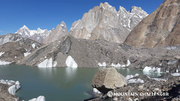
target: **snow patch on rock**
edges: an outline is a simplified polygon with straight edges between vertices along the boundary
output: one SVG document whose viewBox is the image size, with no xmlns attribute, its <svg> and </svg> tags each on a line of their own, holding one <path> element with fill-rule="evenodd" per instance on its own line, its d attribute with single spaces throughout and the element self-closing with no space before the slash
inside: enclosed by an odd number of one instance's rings
<svg viewBox="0 0 180 101">
<path fill-rule="evenodd" d="M 168 65 L 174 64 L 179 61 L 177 60 L 169 60 L 168 63 Z"/>
<path fill-rule="evenodd" d="M 147 75 L 148 78 L 153 80 L 160 81 L 167 81 L 165 79 L 159 78 L 152 78 L 148 76 Z"/>
<path fill-rule="evenodd" d="M 130 66 L 131 63 L 130 60 L 127 60 L 127 62 L 126 66 Z"/>
<path fill-rule="evenodd" d="M 121 67 L 125 67 L 125 65 L 122 65 L 118 63 L 119 64 L 113 64 L 112 62 L 111 66 L 116 68 Z"/>
<path fill-rule="evenodd" d="M 0 56 L 1 56 L 6 52 L 0 52 Z"/>
<path fill-rule="evenodd" d="M 101 63 L 103 64 L 99 63 L 98 62 L 98 66 L 101 67 L 106 67 L 106 62 Z"/>
<path fill-rule="evenodd" d="M 0 59 L 0 65 L 7 65 L 11 64 L 11 62 L 1 61 Z"/>
<path fill-rule="evenodd" d="M 101 93 L 98 89 L 94 88 L 93 87 L 93 92 L 97 94 L 101 94 Z"/>
<path fill-rule="evenodd" d="M 144 83 L 144 80 L 143 80 L 139 78 L 137 79 L 131 79 L 127 81 L 127 84 L 132 83 Z"/>
<path fill-rule="evenodd" d="M 116 68 L 121 67 L 123 68 L 126 67 L 130 66 L 131 63 L 130 60 L 127 60 L 127 64 L 125 65 L 121 65 L 120 63 L 116 64 L 112 63 L 111 66 Z"/>
<path fill-rule="evenodd" d="M 169 46 L 165 48 L 168 50 L 173 50 L 177 48 L 176 46 Z"/>
<path fill-rule="evenodd" d="M 44 68 L 49 67 L 53 67 L 52 62 L 52 58 L 48 59 L 46 59 L 42 62 L 37 65 L 39 67 L 43 67 Z"/>
<path fill-rule="evenodd" d="M 32 45 L 32 46 L 34 50 L 36 46 L 34 42 Z"/>
<path fill-rule="evenodd" d="M 25 54 L 24 52 L 24 57 L 28 56 L 28 55 L 32 53 L 27 52 Z"/>
<path fill-rule="evenodd" d="M 144 73 L 154 72 L 157 73 L 161 73 L 161 68 L 156 67 L 146 66 L 143 70 Z"/>
<path fill-rule="evenodd" d="M 39 96 L 39 97 L 28 100 L 30 101 L 45 101 L 45 97 L 43 96 Z"/>
<path fill-rule="evenodd" d="M 15 81 L 11 80 L 2 80 L 4 79 L 0 80 L 0 83 L 8 85 L 12 85 L 16 82 Z"/>
<path fill-rule="evenodd" d="M 138 73 L 134 75 L 128 75 L 124 78 L 127 80 L 131 79 L 140 75 Z"/>
<path fill-rule="evenodd" d="M 56 67 L 57 66 L 57 62 L 55 61 L 54 60 L 53 67 Z"/>
<path fill-rule="evenodd" d="M 67 67 L 75 68 L 79 67 L 78 66 L 74 59 L 70 56 L 68 56 L 65 63 L 66 63 Z"/>
<path fill-rule="evenodd" d="M 127 84 L 132 83 L 144 83 L 144 80 L 140 79 L 141 78 L 135 79 L 132 78 L 139 76 L 139 74 L 134 74 L 136 75 L 128 75 L 125 77 Z"/>
<path fill-rule="evenodd" d="M 180 76 L 180 73 L 171 73 L 172 76 Z"/>
</svg>

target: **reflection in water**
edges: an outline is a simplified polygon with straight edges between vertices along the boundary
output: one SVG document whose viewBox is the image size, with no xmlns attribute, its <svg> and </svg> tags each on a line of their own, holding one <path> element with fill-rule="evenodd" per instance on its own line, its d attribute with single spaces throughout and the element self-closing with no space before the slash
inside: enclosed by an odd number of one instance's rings
<svg viewBox="0 0 180 101">
<path fill-rule="evenodd" d="M 70 88 L 76 85 L 75 84 L 75 83 L 77 79 L 77 68 L 38 68 L 38 71 L 41 76 L 41 78 L 48 83 L 52 83 L 55 86 L 59 88 L 64 89 Z"/>
<path fill-rule="evenodd" d="M 69 81 L 74 80 L 72 79 L 76 78 L 77 68 L 72 68 L 69 67 L 65 68 L 65 70 L 66 80 Z"/>
<path fill-rule="evenodd" d="M 40 74 L 41 75 L 45 78 L 48 79 L 52 79 L 53 78 L 53 74 L 56 73 L 56 68 L 38 68 L 38 70 Z"/>
</svg>

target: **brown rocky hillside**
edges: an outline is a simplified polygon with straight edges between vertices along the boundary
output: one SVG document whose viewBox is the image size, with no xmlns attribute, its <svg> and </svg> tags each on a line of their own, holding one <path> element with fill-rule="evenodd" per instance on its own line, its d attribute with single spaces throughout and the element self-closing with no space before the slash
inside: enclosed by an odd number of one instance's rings
<svg viewBox="0 0 180 101">
<path fill-rule="evenodd" d="M 150 48 L 158 46 L 175 46 L 180 45 L 180 5 L 180 0 L 165 0 L 156 10 L 147 17 L 140 22 L 131 32 L 126 39 L 124 43 L 125 43 L 132 46 L 141 47 L 146 47 Z"/>
</svg>

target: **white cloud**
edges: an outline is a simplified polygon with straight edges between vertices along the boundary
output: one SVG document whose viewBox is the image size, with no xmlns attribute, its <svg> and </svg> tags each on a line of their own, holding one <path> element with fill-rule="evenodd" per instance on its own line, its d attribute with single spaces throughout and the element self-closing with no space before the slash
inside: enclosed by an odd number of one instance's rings
<svg viewBox="0 0 180 101">
<path fill-rule="evenodd" d="M 4 32 L 2 31 L 0 30 L 0 32 Z"/>
</svg>

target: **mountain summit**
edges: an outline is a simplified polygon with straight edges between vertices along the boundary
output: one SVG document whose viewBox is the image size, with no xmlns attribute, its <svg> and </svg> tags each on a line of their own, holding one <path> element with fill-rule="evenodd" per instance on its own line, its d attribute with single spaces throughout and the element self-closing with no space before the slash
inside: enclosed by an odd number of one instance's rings
<svg viewBox="0 0 180 101">
<path fill-rule="evenodd" d="M 116 11 L 115 7 L 111 6 L 106 1 L 104 4 L 102 3 L 98 6 L 96 6 L 87 13 L 84 14 L 81 20 L 76 21 L 73 23 L 71 28 L 69 32 L 71 35 L 77 38 L 88 39 L 92 40 L 97 39 L 103 39 L 108 41 L 121 43 L 124 42 L 124 41 L 131 30 L 144 18 L 148 15 L 146 12 L 139 7 L 137 7 L 133 6 L 131 10 L 132 11 L 126 11 L 126 9 L 120 6 L 119 9 L 119 11 Z"/>
<path fill-rule="evenodd" d="M 66 35 L 67 35 L 68 31 L 67 32 L 67 27 L 65 23 L 65 22 L 62 21 L 61 23 L 56 26 L 56 29 L 52 29 L 51 33 L 47 36 L 48 37 L 44 39 L 44 42 L 45 44 L 53 42 L 58 39 Z"/>
<path fill-rule="evenodd" d="M 158 46 L 173 46 L 180 45 L 180 39 L 179 41 L 180 36 L 179 31 L 180 33 L 180 0 L 165 0 L 156 10 L 147 17 L 140 22 L 132 31 L 127 38 L 125 42 L 127 44 L 132 46 L 141 47 L 145 47 L 152 48 Z"/>
</svg>

